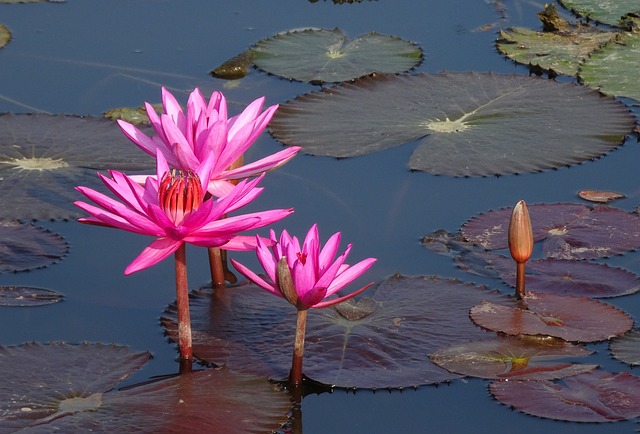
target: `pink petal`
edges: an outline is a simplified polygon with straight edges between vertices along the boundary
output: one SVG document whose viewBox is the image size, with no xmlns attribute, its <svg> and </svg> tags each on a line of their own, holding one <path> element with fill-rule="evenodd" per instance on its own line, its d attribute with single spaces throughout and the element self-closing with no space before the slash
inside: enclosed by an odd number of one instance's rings
<svg viewBox="0 0 640 434">
<path fill-rule="evenodd" d="M 269 156 L 263 158 L 257 161 L 242 166 L 236 169 L 223 171 L 222 176 L 226 179 L 239 179 L 258 175 L 264 172 L 279 168 L 293 158 L 301 148 L 296 146 L 287 148 Z"/>
<path fill-rule="evenodd" d="M 263 279 L 258 275 L 240 263 L 231 258 L 230 260 L 236 269 L 248 279 L 263 289 L 269 292 L 282 298 L 285 298 L 280 292 L 274 285 L 269 283 Z"/>
<path fill-rule="evenodd" d="M 128 275 L 154 265 L 166 258 L 177 250 L 183 243 L 179 241 L 172 240 L 167 238 L 158 238 L 143 250 L 138 257 L 126 267 L 124 274 Z"/>
<path fill-rule="evenodd" d="M 326 296 L 326 288 L 320 287 L 312 288 L 303 294 L 298 293 L 300 300 L 302 304 L 309 308 L 313 307 L 322 301 Z"/>
<path fill-rule="evenodd" d="M 126 137 L 134 143 L 140 148 L 144 151 L 153 156 L 156 154 L 157 143 L 149 137 L 140 131 L 138 128 L 131 124 L 122 120 L 117 120 L 118 125 Z"/>
<path fill-rule="evenodd" d="M 350 267 L 342 273 L 338 274 L 331 284 L 327 291 L 328 295 L 332 295 L 343 288 L 347 285 L 352 282 L 363 274 L 375 263 L 377 259 L 373 258 L 368 258 Z"/>
<path fill-rule="evenodd" d="M 334 260 L 336 254 L 341 240 L 341 233 L 337 232 L 328 239 L 319 255 L 319 260 L 318 258 L 319 265 L 318 269 L 320 274 L 324 274 L 325 270 L 331 265 Z M 347 251 L 350 250 L 350 244 L 347 249 Z"/>
<path fill-rule="evenodd" d="M 165 112 L 176 126 L 182 131 L 186 131 L 186 119 L 183 112 L 181 107 L 175 98 L 166 88 L 162 87 L 162 96 L 163 104 Z"/>
<path fill-rule="evenodd" d="M 361 293 L 374 284 L 370 283 L 361 288 L 345 296 L 330 300 L 323 302 L 317 303 L 313 308 L 324 308 L 328 307 L 333 306 L 340 303 Z"/>
</svg>

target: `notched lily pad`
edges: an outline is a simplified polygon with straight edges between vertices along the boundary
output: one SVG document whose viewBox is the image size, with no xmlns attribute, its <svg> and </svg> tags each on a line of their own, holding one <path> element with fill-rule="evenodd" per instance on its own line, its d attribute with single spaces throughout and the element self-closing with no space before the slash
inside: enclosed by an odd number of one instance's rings
<svg viewBox="0 0 640 434">
<path fill-rule="evenodd" d="M 273 137 L 286 144 L 302 146 L 304 153 L 342 158 L 363 155 L 415 141 L 420 141 L 409 162 L 410 169 L 451 176 L 487 176 L 540 171 L 574 164 L 600 157 L 619 146 L 635 125 L 634 118 L 621 103 L 582 86 L 533 77 L 470 72 L 412 75 L 378 75 L 299 96 L 294 100 L 281 105 L 270 124 Z M 535 136 L 535 147 L 530 143 Z"/>
<path fill-rule="evenodd" d="M 328 30 L 311 28 L 280 33 L 270 38 L 258 42 L 250 49 L 253 53 L 253 63 L 261 70 L 284 78 L 314 83 L 331 83 L 347 81 L 373 73 L 396 73 L 405 72 L 419 65 L 422 60 L 422 50 L 414 43 L 403 40 L 397 37 L 382 35 L 374 32 L 363 35 L 349 41 L 340 29 Z"/>
<path fill-rule="evenodd" d="M 0 306 L 21 307 L 31 307 L 52 304 L 62 301 L 64 297 L 63 295 L 54 291 L 42 288 L 19 286 L 0 286 Z"/>
<path fill-rule="evenodd" d="M 484 301 L 470 310 L 470 316 L 475 323 L 490 330 L 511 335 L 537 335 L 557 337 L 568 341 L 579 342 L 592 342 L 605 340 L 624 334 L 633 327 L 633 319 L 627 314 L 611 305 L 584 297 L 560 296 L 553 294 L 536 294 L 529 291 L 519 306 L 506 306 Z"/>
<path fill-rule="evenodd" d="M 636 0 L 559 0 L 559 3 L 571 10 L 579 16 L 584 17 L 602 23 L 608 24 L 612 26 L 620 25 L 621 20 L 623 16 L 634 13 L 639 15 L 640 11 L 640 6 Z"/>
<path fill-rule="evenodd" d="M 602 370 L 594 370 L 587 373 L 565 378 L 557 382 L 545 381 L 495 381 L 490 384 L 489 390 L 497 400 L 522 412 L 536 416 L 566 421 L 583 422 L 614 422 L 640 416 L 640 379 L 628 373 L 612 374 Z"/>
<path fill-rule="evenodd" d="M 640 245 L 640 218 L 637 214 L 602 205 L 592 208 L 583 205 L 563 203 L 556 204 L 536 204 L 528 205 L 535 242 L 544 240 L 543 249 L 545 256 L 560 259 L 591 259 L 616 255 L 637 249 Z M 508 247 L 507 231 L 512 208 L 502 208 L 473 217 L 460 228 L 465 239 L 488 250 L 504 249 Z"/>
<path fill-rule="evenodd" d="M 532 380 L 548 380 L 560 378 L 585 372 L 595 369 L 598 365 L 576 364 L 567 359 L 582 357 L 593 353 L 582 346 L 576 345 L 557 339 L 537 339 L 530 337 L 524 337 L 497 336 L 493 339 L 469 342 L 459 344 L 437 351 L 429 356 L 431 361 L 448 370 L 459 374 L 487 379 Z"/>
<path fill-rule="evenodd" d="M 0 255 L 0 273 L 24 271 L 48 266 L 62 259 L 69 251 L 69 245 L 62 236 L 42 228 L 28 224 L 22 224 L 16 221 L 0 220 Z"/>
<path fill-rule="evenodd" d="M 634 330 L 620 337 L 613 339 L 610 343 L 610 351 L 615 358 L 631 365 L 640 365 L 640 331 Z"/>
<path fill-rule="evenodd" d="M 469 320 L 468 309 L 484 299 L 499 303 L 507 298 L 485 288 L 435 277 L 395 275 L 380 283 L 370 296 L 337 308 L 310 309 L 308 313 L 303 373 L 313 380 L 342 388 L 400 388 L 442 382 L 461 377 L 429 363 L 427 356 L 436 350 L 458 342 L 486 337 L 487 333 Z M 276 379 L 283 379 L 289 374 L 296 319 L 296 308 L 252 285 L 214 291 L 205 288 L 193 293 L 190 300 L 194 356 L 207 362 L 226 366 L 233 370 L 271 376 Z M 161 321 L 173 342 L 177 337 L 176 311 L 172 304 Z"/>
<path fill-rule="evenodd" d="M 12 205 L 0 207 L 0 218 L 11 220 L 71 219 L 82 215 L 72 203 L 78 199 L 74 186 L 82 185 L 99 190 L 105 188 L 95 173 L 99 170 L 113 169 L 125 171 L 154 170 L 154 161 L 130 143 L 114 122 L 99 118 L 36 114 L 1 114 L 0 119 L 0 202 Z"/>
<path fill-rule="evenodd" d="M 11 34 L 8 28 L 0 23 L 0 48 L 4 47 L 5 46 L 10 42 L 11 38 Z"/>
</svg>

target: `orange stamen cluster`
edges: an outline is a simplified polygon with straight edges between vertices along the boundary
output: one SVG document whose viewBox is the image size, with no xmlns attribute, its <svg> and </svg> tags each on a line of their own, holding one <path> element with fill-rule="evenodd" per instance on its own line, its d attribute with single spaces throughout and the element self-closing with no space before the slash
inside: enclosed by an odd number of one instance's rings
<svg viewBox="0 0 640 434">
<path fill-rule="evenodd" d="M 174 169 L 164 174 L 161 180 L 158 191 L 158 199 L 159 205 L 173 222 L 178 225 L 193 211 L 197 210 L 202 203 L 204 196 L 204 192 L 199 178 L 197 174 L 190 170 L 186 173 L 181 170 Z"/>
</svg>

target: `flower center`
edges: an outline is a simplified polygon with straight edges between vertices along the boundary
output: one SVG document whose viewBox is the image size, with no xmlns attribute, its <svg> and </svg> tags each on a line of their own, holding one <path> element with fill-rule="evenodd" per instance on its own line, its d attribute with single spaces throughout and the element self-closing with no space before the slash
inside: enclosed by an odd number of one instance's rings
<svg viewBox="0 0 640 434">
<path fill-rule="evenodd" d="M 296 254 L 299 261 L 304 265 L 305 265 L 307 256 L 307 255 L 308 254 L 299 252 Z"/>
<path fill-rule="evenodd" d="M 184 218 L 199 208 L 202 203 L 204 196 L 204 192 L 199 177 L 195 173 L 190 170 L 186 173 L 180 170 L 173 169 L 173 170 L 164 174 L 160 183 L 158 193 L 158 201 L 159 205 L 170 219 L 177 225 L 181 224 Z"/>
</svg>

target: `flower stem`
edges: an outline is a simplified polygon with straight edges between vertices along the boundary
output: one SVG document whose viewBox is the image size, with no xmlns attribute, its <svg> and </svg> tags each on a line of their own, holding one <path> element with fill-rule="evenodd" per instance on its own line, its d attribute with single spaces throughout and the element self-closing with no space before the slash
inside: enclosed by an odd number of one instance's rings
<svg viewBox="0 0 640 434">
<path fill-rule="evenodd" d="M 290 382 L 293 388 L 301 387 L 302 382 L 302 367 L 305 337 L 306 329 L 307 309 L 299 309 L 298 311 L 294 347 L 290 377 Z"/>
<path fill-rule="evenodd" d="M 525 295 L 525 270 L 526 262 L 517 262 L 516 275 L 516 299 L 522 299 Z"/>
<path fill-rule="evenodd" d="M 186 245 L 183 243 L 175 253 L 176 296 L 178 327 L 178 336 L 180 356 L 181 359 L 191 359 L 193 356 L 189 304 L 187 276 L 186 255 Z"/>
<path fill-rule="evenodd" d="M 224 271 L 222 254 L 221 249 L 217 248 L 208 248 L 210 268 L 212 282 L 212 286 L 214 289 L 219 288 L 225 288 L 225 275 Z"/>
</svg>

